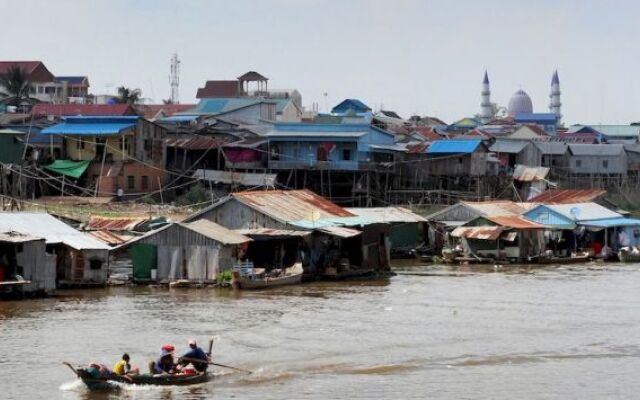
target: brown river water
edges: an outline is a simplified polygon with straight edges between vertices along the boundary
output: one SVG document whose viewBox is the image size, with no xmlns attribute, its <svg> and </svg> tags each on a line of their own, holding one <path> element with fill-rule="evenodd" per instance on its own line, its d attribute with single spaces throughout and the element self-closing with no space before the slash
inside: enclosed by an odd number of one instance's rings
<svg viewBox="0 0 640 400">
<path fill-rule="evenodd" d="M 397 266 L 397 270 L 408 272 L 380 282 L 315 283 L 260 292 L 235 292 L 225 289 L 168 289 L 143 287 L 61 292 L 56 298 L 0 303 L 0 399 L 426 399 L 635 399 L 640 397 L 640 264 L 591 264 L 535 268 L 451 268 L 439 266 Z M 144 368 L 166 341 L 175 344 L 180 353 L 189 338 L 197 338 L 204 347 L 212 334 L 215 338 L 214 361 L 252 370 L 252 375 L 215 368 L 216 378 L 211 382 L 190 387 L 158 387 L 121 385 L 117 390 L 103 393 L 88 392 L 61 362 L 85 363 L 95 359 L 111 366 L 125 350 L 131 354 L 133 364 Z"/>
</svg>

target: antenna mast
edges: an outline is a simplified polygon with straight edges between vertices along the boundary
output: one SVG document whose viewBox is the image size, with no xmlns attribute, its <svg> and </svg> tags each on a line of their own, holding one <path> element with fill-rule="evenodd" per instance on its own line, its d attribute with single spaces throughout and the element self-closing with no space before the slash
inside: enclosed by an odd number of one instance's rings
<svg viewBox="0 0 640 400">
<path fill-rule="evenodd" d="M 170 78 L 171 94 L 170 99 L 172 104 L 179 104 L 179 74 L 180 70 L 179 67 L 180 63 L 177 53 L 174 53 L 171 59 L 171 71 Z"/>
</svg>

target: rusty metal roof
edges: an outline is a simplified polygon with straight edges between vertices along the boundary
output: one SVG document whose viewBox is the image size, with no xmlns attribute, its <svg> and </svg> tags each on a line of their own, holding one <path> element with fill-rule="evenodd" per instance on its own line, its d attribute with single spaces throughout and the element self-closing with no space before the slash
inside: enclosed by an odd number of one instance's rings
<svg viewBox="0 0 640 400">
<path fill-rule="evenodd" d="M 517 215 L 522 214 L 529 209 L 521 203 L 517 203 L 510 201 L 504 201 L 496 200 L 498 201 L 476 202 L 460 202 L 464 205 L 474 209 L 482 215 L 488 216 Z"/>
<path fill-rule="evenodd" d="M 361 234 L 362 232 L 358 230 L 350 228 L 339 226 L 329 226 L 317 229 L 319 231 L 334 236 L 342 238 L 349 238 L 357 236 Z"/>
<path fill-rule="evenodd" d="M 251 191 L 235 193 L 231 195 L 239 201 L 281 222 L 285 223 L 297 221 L 311 221 L 334 217 L 352 217 L 356 216 L 345 209 L 326 199 L 308 190 L 292 190 L 288 191 L 276 190 L 268 191 Z"/>
<path fill-rule="evenodd" d="M 265 228 L 256 228 L 254 229 L 239 229 L 234 231 L 242 235 L 245 235 L 250 237 L 255 236 L 283 237 L 302 237 L 310 235 L 312 233 L 309 231 L 304 231 L 288 230 Z"/>
<path fill-rule="evenodd" d="M 505 228 L 501 226 L 482 226 L 480 227 L 458 227 L 452 231 L 451 236 L 458 237 L 462 237 L 470 239 L 491 240 L 497 240 Z"/>
<path fill-rule="evenodd" d="M 245 243 L 251 241 L 251 239 L 227 228 L 205 219 L 201 219 L 190 223 L 178 224 L 184 227 L 221 243 L 231 245 Z"/>
<path fill-rule="evenodd" d="M 506 228 L 523 229 L 543 229 L 544 226 L 524 218 L 520 216 L 491 216 L 485 218 L 501 226 Z"/>
<path fill-rule="evenodd" d="M 131 231 L 136 230 L 137 227 L 147 222 L 150 219 L 146 217 L 111 217 L 95 216 L 91 215 L 85 226 L 84 230 L 102 230 L 125 231 Z"/>
<path fill-rule="evenodd" d="M 580 203 L 591 202 L 606 194 L 606 190 L 594 189 L 558 189 L 554 190 L 548 190 L 531 199 L 532 202 L 551 204 Z"/>
<path fill-rule="evenodd" d="M 178 137 L 172 137 L 165 140 L 166 146 L 180 148 L 188 150 L 205 150 L 220 147 L 229 142 L 229 140 L 224 138 L 217 138 L 198 135 L 182 135 Z"/>
<path fill-rule="evenodd" d="M 543 167 L 531 167 L 523 165 L 516 165 L 513 174 L 513 178 L 515 181 L 526 182 L 542 181 L 546 178 L 551 168 Z"/>
<path fill-rule="evenodd" d="M 86 233 L 94 238 L 99 240 L 109 245 L 114 246 L 124 243 L 132 239 L 135 236 L 130 234 L 116 233 L 106 230 L 97 230 L 91 231 Z"/>
</svg>

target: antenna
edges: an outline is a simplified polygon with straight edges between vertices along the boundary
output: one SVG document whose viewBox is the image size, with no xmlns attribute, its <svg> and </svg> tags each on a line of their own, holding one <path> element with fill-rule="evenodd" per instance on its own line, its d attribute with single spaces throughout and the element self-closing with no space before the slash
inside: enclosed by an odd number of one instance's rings
<svg viewBox="0 0 640 400">
<path fill-rule="evenodd" d="M 180 67 L 179 69 L 180 62 L 177 53 L 174 53 L 171 59 L 170 76 L 170 80 L 171 92 L 170 99 L 172 104 L 179 104 L 179 77 Z"/>
</svg>

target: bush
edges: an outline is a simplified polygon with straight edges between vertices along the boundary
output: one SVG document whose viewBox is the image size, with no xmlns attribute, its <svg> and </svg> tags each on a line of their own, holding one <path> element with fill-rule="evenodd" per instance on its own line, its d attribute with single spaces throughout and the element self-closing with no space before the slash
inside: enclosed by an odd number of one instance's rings
<svg viewBox="0 0 640 400">
<path fill-rule="evenodd" d="M 157 204 L 157 203 L 153 196 L 148 194 L 149 195 L 146 195 L 141 198 L 141 202 L 144 204 L 150 205 L 154 205 Z"/>
<path fill-rule="evenodd" d="M 217 278 L 217 283 L 222 285 L 223 284 L 227 284 L 231 283 L 232 277 L 232 272 L 231 270 L 227 270 L 220 273 Z"/>
<path fill-rule="evenodd" d="M 209 198 L 207 191 L 202 184 L 198 183 L 190 188 L 188 192 L 180 197 L 176 200 L 176 204 L 182 206 L 195 204 L 204 202 L 208 200 Z"/>
</svg>

